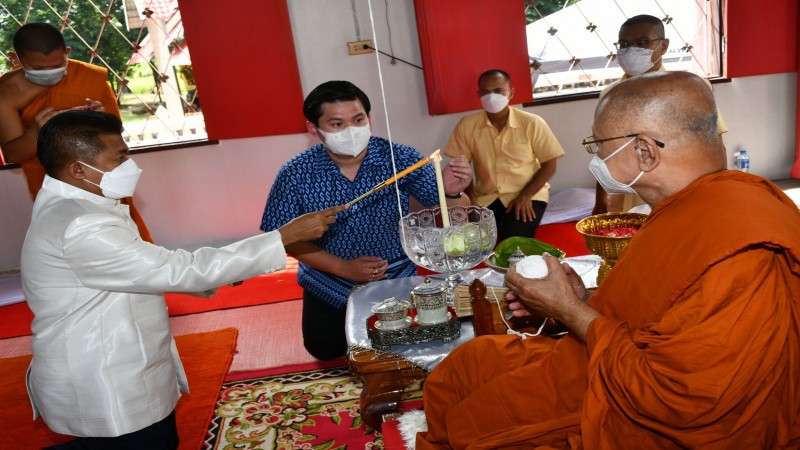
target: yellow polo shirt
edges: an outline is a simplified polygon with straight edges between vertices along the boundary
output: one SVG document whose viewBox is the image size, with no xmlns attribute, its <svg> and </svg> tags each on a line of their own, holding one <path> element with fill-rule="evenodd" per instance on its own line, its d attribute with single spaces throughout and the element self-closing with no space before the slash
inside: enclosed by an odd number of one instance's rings
<svg viewBox="0 0 800 450">
<path fill-rule="evenodd" d="M 486 112 L 482 111 L 463 117 L 456 126 L 445 148 L 445 153 L 451 157 L 464 156 L 473 163 L 475 177 L 473 188 L 476 197 L 473 202 L 482 207 L 486 207 L 499 198 L 505 207 L 518 195 L 531 180 L 543 163 L 563 155 L 563 149 L 545 121 L 540 116 L 511 107 L 507 124 L 500 133 L 492 124 Z M 549 182 L 545 184 L 531 199 L 547 202 L 549 198 Z"/>
</svg>

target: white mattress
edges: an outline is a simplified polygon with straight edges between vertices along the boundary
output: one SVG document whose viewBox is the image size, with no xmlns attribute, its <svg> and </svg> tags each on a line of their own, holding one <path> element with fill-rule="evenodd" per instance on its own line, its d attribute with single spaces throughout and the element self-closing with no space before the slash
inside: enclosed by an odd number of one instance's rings
<svg viewBox="0 0 800 450">
<path fill-rule="evenodd" d="M 7 305 L 24 301 L 24 295 L 22 290 L 20 274 L 14 275 L 0 276 L 0 306 Z"/>
<path fill-rule="evenodd" d="M 582 219 L 591 215 L 595 202 L 595 190 L 590 188 L 571 188 L 551 195 L 546 209 L 540 225 L 553 223 L 574 222 Z"/>
</svg>

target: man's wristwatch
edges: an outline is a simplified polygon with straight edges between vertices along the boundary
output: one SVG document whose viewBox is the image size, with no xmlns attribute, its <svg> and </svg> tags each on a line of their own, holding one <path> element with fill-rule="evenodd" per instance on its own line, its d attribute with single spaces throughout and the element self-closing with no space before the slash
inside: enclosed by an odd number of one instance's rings
<svg viewBox="0 0 800 450">
<path fill-rule="evenodd" d="M 460 191 L 458 194 L 454 195 L 452 195 L 445 193 L 445 197 L 449 199 L 459 199 L 462 197 L 462 193 Z"/>
</svg>

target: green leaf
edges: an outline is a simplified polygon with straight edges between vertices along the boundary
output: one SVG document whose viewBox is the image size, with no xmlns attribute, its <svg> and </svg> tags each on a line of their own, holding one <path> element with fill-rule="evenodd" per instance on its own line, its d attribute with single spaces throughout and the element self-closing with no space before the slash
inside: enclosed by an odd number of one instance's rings
<svg viewBox="0 0 800 450">
<path fill-rule="evenodd" d="M 518 246 L 526 256 L 535 255 L 540 255 L 546 252 L 561 259 L 566 255 L 563 251 L 551 245 L 533 238 L 519 237 L 509 237 L 501 242 L 495 249 L 495 262 L 497 266 L 508 268 L 508 257 L 513 254 Z"/>
</svg>

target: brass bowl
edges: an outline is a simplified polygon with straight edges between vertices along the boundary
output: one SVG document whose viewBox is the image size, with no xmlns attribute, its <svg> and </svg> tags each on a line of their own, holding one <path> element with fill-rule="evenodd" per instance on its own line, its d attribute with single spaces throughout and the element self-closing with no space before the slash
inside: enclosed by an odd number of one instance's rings
<svg viewBox="0 0 800 450">
<path fill-rule="evenodd" d="M 597 231 L 623 227 L 639 229 L 649 216 L 645 214 L 633 213 L 607 213 L 587 217 L 579 221 L 576 225 L 577 231 L 583 235 L 587 247 L 594 254 L 601 257 L 603 262 L 598 271 L 597 284 L 601 283 L 613 267 L 631 237 L 610 237 L 597 235 Z"/>
</svg>

